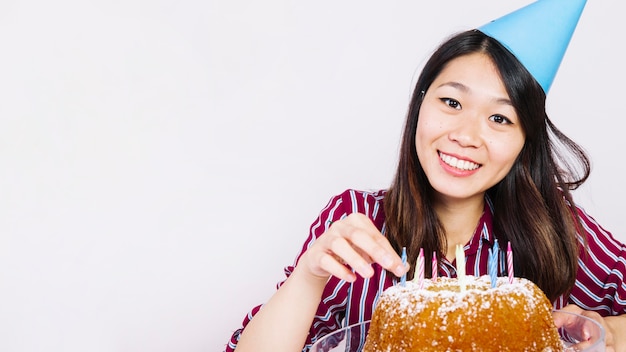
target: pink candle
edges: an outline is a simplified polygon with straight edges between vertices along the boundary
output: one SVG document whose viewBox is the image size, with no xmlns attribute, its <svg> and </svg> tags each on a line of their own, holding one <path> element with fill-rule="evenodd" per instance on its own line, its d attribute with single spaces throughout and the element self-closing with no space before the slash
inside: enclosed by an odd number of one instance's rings
<svg viewBox="0 0 626 352">
<path fill-rule="evenodd" d="M 432 262 L 432 280 L 435 281 L 437 280 L 438 274 L 438 266 L 437 262 L 436 251 L 433 251 Z"/>
<path fill-rule="evenodd" d="M 508 275 L 509 283 L 513 283 L 514 274 L 513 263 L 513 256 L 512 251 L 511 244 L 512 243 L 508 242 L 507 249 L 507 259 Z"/>
</svg>

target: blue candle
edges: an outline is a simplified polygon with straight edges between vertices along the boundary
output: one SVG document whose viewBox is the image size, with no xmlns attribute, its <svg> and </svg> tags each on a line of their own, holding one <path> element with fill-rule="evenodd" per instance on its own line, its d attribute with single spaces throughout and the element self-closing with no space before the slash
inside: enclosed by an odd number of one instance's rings
<svg viewBox="0 0 626 352">
<path fill-rule="evenodd" d="M 402 262 L 403 266 L 406 266 L 407 256 L 406 251 L 406 247 L 403 247 L 402 252 Z M 404 286 L 405 286 L 406 282 L 406 273 L 404 273 L 401 278 L 401 285 Z"/>
<path fill-rule="evenodd" d="M 496 287 L 497 278 L 498 274 L 498 269 L 499 255 L 498 253 L 499 249 L 497 239 L 495 239 L 493 247 L 489 249 L 488 266 L 489 273 L 491 280 L 491 287 L 494 288 Z"/>
</svg>

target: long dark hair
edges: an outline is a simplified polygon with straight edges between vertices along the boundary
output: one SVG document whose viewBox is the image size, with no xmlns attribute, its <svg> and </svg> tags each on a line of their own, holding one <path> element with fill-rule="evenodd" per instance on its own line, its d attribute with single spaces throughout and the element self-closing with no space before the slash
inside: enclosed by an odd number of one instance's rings
<svg viewBox="0 0 626 352">
<path fill-rule="evenodd" d="M 552 301 L 570 290 L 575 282 L 579 249 L 576 234 L 580 224 L 570 192 L 586 181 L 590 172 L 590 162 L 583 149 L 556 128 L 545 112 L 546 95 L 540 85 L 516 58 L 496 40 L 477 30 L 470 30 L 453 36 L 439 46 L 424 66 L 416 84 L 410 104 L 403 133 L 398 166 L 395 177 L 385 199 L 387 235 L 393 247 L 398 251 L 406 245 L 409 262 L 415 263 L 420 248 L 424 249 L 428 263 L 434 250 L 441 258 L 447 246 L 444 230 L 432 206 L 433 190 L 419 162 L 416 151 L 416 129 L 424 93 L 449 62 L 457 57 L 479 52 L 488 55 L 498 69 L 526 137 L 523 148 L 508 175 L 486 192 L 494 205 L 494 232 L 501 244 L 509 242 L 515 250 L 514 265 L 516 276 L 524 277 L 536 283 Z"/>
</svg>

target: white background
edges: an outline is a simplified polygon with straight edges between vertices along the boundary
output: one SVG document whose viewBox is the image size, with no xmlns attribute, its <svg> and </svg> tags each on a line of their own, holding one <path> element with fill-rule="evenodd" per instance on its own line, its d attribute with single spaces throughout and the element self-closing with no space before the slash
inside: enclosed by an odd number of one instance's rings
<svg viewBox="0 0 626 352">
<path fill-rule="evenodd" d="M 0 2 L 0 314 L 0 351 L 198 351 L 220 351 L 249 309 L 267 299 L 307 235 L 308 227 L 331 196 L 348 188 L 375 189 L 387 187 L 394 172 L 399 138 L 413 83 L 421 65 L 438 43 L 451 33 L 479 26 L 527 4 L 529 0 L 345 1 L 278 1 L 132 0 L 70 1 L 17 0 Z M 626 241 L 626 225 L 621 204 L 626 196 L 623 181 L 625 67 L 623 53 L 625 3 L 617 0 L 590 0 L 550 93 L 548 110 L 555 123 L 587 149 L 593 160 L 593 174 L 587 185 L 576 193 L 577 200 L 617 238 Z"/>
</svg>

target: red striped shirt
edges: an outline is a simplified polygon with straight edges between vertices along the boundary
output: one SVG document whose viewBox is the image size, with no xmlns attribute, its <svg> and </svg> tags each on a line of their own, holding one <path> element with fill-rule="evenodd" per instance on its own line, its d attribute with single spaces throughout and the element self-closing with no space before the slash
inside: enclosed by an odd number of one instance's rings
<svg viewBox="0 0 626 352">
<path fill-rule="evenodd" d="M 603 316 L 626 314 L 626 246 L 615 239 L 581 208 L 577 207 L 585 232 L 579 235 L 579 241 L 585 236 L 589 249 L 580 256 L 576 282 L 570 294 L 559 297 L 554 303 L 555 309 L 559 309 L 569 303 L 573 303 L 584 309 L 596 311 Z M 373 264 L 375 273 L 371 278 L 365 279 L 359 276 L 355 282 L 350 283 L 331 277 L 326 285 L 303 351 L 308 351 L 312 344 L 325 335 L 340 328 L 370 319 L 377 300 L 384 289 L 397 283 L 399 278 L 389 274 L 378 265 Z M 311 246 L 314 241 L 326 231 L 332 222 L 337 221 L 352 213 L 358 212 L 367 215 L 381 232 L 385 233 L 385 219 L 383 208 L 384 190 L 373 192 L 348 190 L 332 198 L 311 226 L 309 235 L 295 261 Z M 493 205 L 487 200 L 484 212 L 473 236 L 464 247 L 466 259 L 466 275 L 486 275 L 489 251 L 493 243 L 492 226 Z M 225 350 L 227 352 L 234 351 L 241 332 L 261 306 L 257 306 L 251 310 L 244 319 L 242 326 L 234 332 Z M 455 265 L 444 258 L 439 268 L 439 276 L 457 277 Z M 506 275 L 506 255 L 500 250 L 499 273 Z M 295 264 L 284 268 L 287 278 L 292 273 Z M 281 281 L 276 288 L 280 287 L 285 281 Z"/>
</svg>

